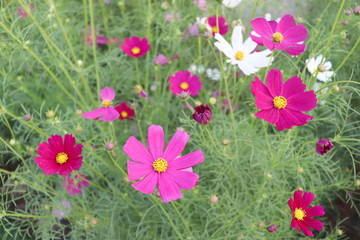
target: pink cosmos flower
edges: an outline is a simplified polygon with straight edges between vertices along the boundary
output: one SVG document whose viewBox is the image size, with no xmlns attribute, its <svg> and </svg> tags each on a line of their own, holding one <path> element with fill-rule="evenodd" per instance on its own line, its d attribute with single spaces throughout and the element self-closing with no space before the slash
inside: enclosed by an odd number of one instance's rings
<svg viewBox="0 0 360 240">
<path fill-rule="evenodd" d="M 226 24 L 226 20 L 224 17 L 218 16 L 218 18 L 216 18 L 216 14 L 215 16 L 211 17 L 208 18 L 207 21 L 210 26 L 211 26 L 212 30 L 212 35 L 215 36 L 215 33 L 219 33 L 221 35 L 225 35 L 228 31 L 228 27 L 230 27 Z M 218 22 L 218 27 L 217 24 L 217 20 Z"/>
<path fill-rule="evenodd" d="M 80 174 L 81 177 L 85 179 L 82 179 L 76 175 L 72 179 L 69 175 L 67 176 L 63 176 L 64 179 L 63 188 L 66 189 L 69 194 L 73 196 L 73 195 L 77 194 L 81 195 L 82 193 L 82 186 L 87 187 L 89 186 L 89 182 L 85 180 L 88 180 L 83 176 L 85 175 Z"/>
<path fill-rule="evenodd" d="M 100 91 L 100 95 L 102 99 L 102 103 L 103 107 L 100 108 L 93 111 L 87 112 L 82 114 L 83 117 L 89 119 L 97 119 L 99 118 L 103 121 L 112 121 L 116 120 L 119 116 L 119 114 L 112 106 L 111 108 L 112 102 L 113 98 L 114 99 L 115 95 L 115 91 L 110 88 L 106 87 Z"/>
<path fill-rule="evenodd" d="M 144 38 L 140 40 L 140 38 L 136 36 L 131 37 L 133 38 L 126 38 L 124 41 L 124 45 L 121 45 L 121 48 L 128 56 L 136 58 L 140 57 L 148 52 L 150 48 L 147 38 Z"/>
<path fill-rule="evenodd" d="M 204 156 L 203 151 L 199 150 L 183 156 L 179 157 L 189 139 L 189 135 L 184 131 L 178 130 L 168 144 L 164 152 L 164 132 L 161 126 L 151 125 L 148 130 L 148 146 L 149 150 L 133 136 L 129 138 L 123 148 L 126 154 L 132 161 L 128 160 L 128 173 L 130 182 L 143 178 L 142 180 L 132 184 L 134 188 L 145 194 L 152 194 L 157 186 L 161 197 L 164 202 L 169 202 L 183 197 L 180 189 L 189 190 L 196 186 L 199 176 L 192 172 L 185 170 L 204 161 Z"/>
<path fill-rule="evenodd" d="M 103 35 L 98 35 L 100 36 L 96 36 L 96 44 L 98 48 L 99 46 L 108 44 L 108 39 Z"/>
<path fill-rule="evenodd" d="M 258 77 L 255 77 L 255 81 L 251 83 L 251 90 L 256 99 L 255 104 L 260 111 L 255 114 L 256 117 L 263 119 L 271 124 L 276 124 L 279 131 L 286 129 L 290 129 L 294 126 L 300 126 L 306 124 L 308 120 L 312 120 L 314 118 L 301 112 L 304 111 L 309 111 L 316 107 L 317 103 L 317 100 L 313 90 L 305 92 L 306 85 L 302 83 L 301 78 L 294 76 L 287 80 L 285 84 L 283 82 L 282 76 L 280 71 L 276 69 L 271 69 L 267 76 L 267 87 L 260 81 Z"/>
<path fill-rule="evenodd" d="M 19 10 L 17 12 L 18 15 L 21 15 L 20 18 L 26 18 L 28 15 L 25 11 L 23 7 L 24 6 L 18 5 Z M 34 5 L 33 1 L 30 5 L 30 11 L 33 11 L 34 9 Z"/>
<path fill-rule="evenodd" d="M 206 6 L 206 0 L 193 0 L 193 4 L 196 4 L 198 8 L 202 11 L 207 11 Z"/>
<path fill-rule="evenodd" d="M 119 120 L 121 120 L 121 121 L 125 119 L 131 120 L 135 113 L 135 111 L 124 102 L 120 104 L 122 105 L 117 105 L 115 108 L 118 112 L 120 116 L 119 115 Z"/>
<path fill-rule="evenodd" d="M 299 190 L 294 192 L 294 200 L 290 197 L 288 204 L 293 214 L 293 218 L 291 223 L 291 227 L 296 228 L 298 232 L 300 227 L 305 236 L 313 236 L 313 234 L 309 227 L 313 228 L 318 231 L 322 230 L 323 223 L 311 217 L 321 216 L 325 214 L 323 207 L 319 205 L 309 208 L 309 206 L 314 199 L 314 195 L 310 192 L 305 192 L 302 197 L 302 192 L 303 191 Z"/>
<path fill-rule="evenodd" d="M 159 54 L 156 58 L 156 59 L 153 60 L 154 64 L 160 64 L 158 65 L 163 66 L 179 58 L 179 56 L 177 53 L 173 58 L 169 59 L 164 55 L 163 54 Z"/>
<path fill-rule="evenodd" d="M 268 21 L 264 18 L 260 17 L 255 19 L 250 22 L 254 30 L 260 37 L 255 36 L 249 33 L 249 34 L 253 41 L 260 45 L 264 45 L 272 51 L 274 48 L 278 50 L 283 50 L 291 55 L 299 55 L 305 51 L 306 45 L 304 44 L 298 44 L 304 41 L 307 37 L 307 30 L 303 24 L 297 25 L 292 15 L 287 14 L 280 19 L 279 24 L 275 21 Z"/>
<path fill-rule="evenodd" d="M 195 73 L 192 77 L 190 72 L 188 71 L 179 71 L 174 74 L 174 75 L 170 76 L 169 81 L 170 85 L 169 87 L 173 94 L 176 95 L 180 94 L 182 92 L 189 92 L 190 96 L 194 96 L 198 95 L 202 87 L 202 82 L 199 81 L 199 78 Z"/>
<path fill-rule="evenodd" d="M 81 143 L 76 145 L 75 144 L 75 137 L 69 134 L 65 134 L 64 141 L 61 135 L 53 135 L 48 139 L 48 143 L 46 142 L 40 143 L 37 152 L 39 156 L 35 157 L 35 163 L 44 171 L 45 175 L 52 175 L 57 173 L 65 176 L 69 174 L 74 170 L 78 170 L 81 166 L 83 157 L 79 155 L 81 154 L 83 145 Z"/>
<path fill-rule="evenodd" d="M 169 22 L 174 22 L 175 18 L 175 15 L 173 10 L 169 13 L 164 15 L 165 20 Z M 178 12 L 176 15 L 176 19 L 178 20 L 180 19 L 180 15 Z"/>
</svg>

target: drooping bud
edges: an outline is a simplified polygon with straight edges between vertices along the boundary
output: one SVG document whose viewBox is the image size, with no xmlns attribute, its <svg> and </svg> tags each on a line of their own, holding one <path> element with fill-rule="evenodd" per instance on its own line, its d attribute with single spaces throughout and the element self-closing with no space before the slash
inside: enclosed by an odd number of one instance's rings
<svg viewBox="0 0 360 240">
<path fill-rule="evenodd" d="M 226 139 L 223 139 L 222 144 L 226 146 L 230 144 L 230 140 L 228 138 L 224 138 Z"/>
<path fill-rule="evenodd" d="M 218 197 L 216 195 L 212 195 L 210 199 L 211 202 L 213 203 L 217 203 L 218 201 Z"/>
<path fill-rule="evenodd" d="M 330 140 L 328 139 L 320 139 L 316 144 L 316 152 L 321 155 L 325 155 L 330 149 L 334 147 L 334 146 Z"/>
<path fill-rule="evenodd" d="M 267 228 L 268 231 L 272 233 L 276 232 L 277 228 L 276 224 L 274 224 L 268 227 Z M 270 222 L 271 225 L 273 222 Z"/>
<path fill-rule="evenodd" d="M 110 151 L 114 149 L 114 144 L 111 142 L 107 142 L 105 146 L 106 149 Z"/>
<path fill-rule="evenodd" d="M 353 11 L 355 15 L 360 15 L 360 5 L 359 5 L 355 7 Z"/>
<path fill-rule="evenodd" d="M 205 125 L 209 123 L 210 122 L 212 113 L 210 107 L 207 105 L 201 105 L 194 108 L 194 112 L 192 116 L 194 120 L 198 122 L 200 124 L 205 124 Z"/>
<path fill-rule="evenodd" d="M 31 119 L 31 114 L 25 114 L 27 115 L 23 115 L 25 116 L 23 117 L 25 121 L 30 121 Z"/>
</svg>

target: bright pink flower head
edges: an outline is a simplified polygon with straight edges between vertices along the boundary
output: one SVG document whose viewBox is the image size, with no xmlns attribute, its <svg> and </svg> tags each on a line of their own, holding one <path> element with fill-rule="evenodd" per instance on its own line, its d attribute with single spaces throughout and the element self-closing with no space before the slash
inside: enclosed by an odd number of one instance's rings
<svg viewBox="0 0 360 240">
<path fill-rule="evenodd" d="M 19 10 L 17 12 L 18 15 L 21 15 L 20 18 L 26 18 L 28 15 L 24 9 L 21 5 L 18 6 Z M 33 1 L 30 5 L 30 11 L 33 11 L 34 9 L 34 5 Z"/>
<path fill-rule="evenodd" d="M 193 96 L 198 95 L 202 87 L 202 82 L 199 81 L 199 78 L 195 73 L 192 77 L 190 72 L 188 71 L 179 71 L 174 74 L 174 75 L 170 76 L 169 81 L 170 85 L 169 87 L 173 94 L 176 95 L 180 94 L 182 92 L 189 92 L 191 96 Z"/>
<path fill-rule="evenodd" d="M 228 31 L 228 27 L 229 27 L 226 23 L 226 19 L 224 17 L 218 16 L 218 27 L 217 24 L 216 15 L 212 17 L 209 17 L 207 21 L 210 26 L 211 26 L 212 30 L 213 37 L 214 35 L 215 37 L 215 33 L 219 33 L 221 35 L 225 35 Z"/>
<path fill-rule="evenodd" d="M 39 145 L 37 152 L 39 156 L 35 157 L 35 162 L 43 171 L 47 176 L 48 174 L 52 175 L 57 173 L 65 176 L 69 174 L 74 170 L 78 170 L 81 166 L 83 157 L 79 155 L 81 154 L 83 145 L 79 144 L 75 145 L 76 140 L 72 135 L 66 134 L 63 140 L 62 136 L 58 135 L 52 135 L 48 140 L 48 142 L 44 142 Z"/>
<path fill-rule="evenodd" d="M 77 194 L 81 195 L 82 193 L 82 186 L 87 187 L 89 186 L 89 182 L 85 180 L 88 180 L 83 176 L 85 175 L 80 174 L 81 178 L 76 175 L 72 178 L 68 175 L 63 177 L 64 179 L 63 187 L 69 194 L 73 196 L 73 195 Z M 82 179 L 83 178 L 85 179 Z"/>
<path fill-rule="evenodd" d="M 124 41 L 124 45 L 121 45 L 121 48 L 128 56 L 136 58 L 140 57 L 148 52 L 150 48 L 147 38 L 144 38 L 140 40 L 140 38 L 136 36 L 134 36 L 130 38 L 126 38 Z"/>
<path fill-rule="evenodd" d="M 185 170 L 204 161 L 203 151 L 199 150 L 183 156 L 179 157 L 189 139 L 189 135 L 184 131 L 178 130 L 172 138 L 164 150 L 164 132 L 161 126 L 151 125 L 148 130 L 148 146 L 149 150 L 133 136 L 129 138 L 123 148 L 126 154 L 132 161 L 128 160 L 128 174 L 130 182 L 143 178 L 142 180 L 132 184 L 134 188 L 145 194 L 152 194 L 157 186 L 161 197 L 164 202 L 169 202 L 183 197 L 180 189 L 189 190 L 196 186 L 199 176 L 191 171 Z"/>
<path fill-rule="evenodd" d="M 251 83 L 251 90 L 256 99 L 255 102 L 257 108 L 261 110 L 254 115 L 261 119 L 263 119 L 271 124 L 276 124 L 279 131 L 286 129 L 290 129 L 294 126 L 300 126 L 306 124 L 308 120 L 312 120 L 314 118 L 301 112 L 305 111 L 309 111 L 316 107 L 317 103 L 317 100 L 313 90 L 305 92 L 306 85 L 302 83 L 302 79 L 295 76 L 287 80 L 285 84 L 283 82 L 282 76 L 280 71 L 276 69 L 271 69 L 267 76 L 267 87 L 260 81 L 258 77 L 255 77 L 255 81 Z"/>
<path fill-rule="evenodd" d="M 306 236 L 313 236 L 312 232 L 309 227 L 313 228 L 318 231 L 322 230 L 323 223 L 311 217 L 321 216 L 325 214 L 323 207 L 319 205 L 309 208 L 309 204 L 310 205 L 314 198 L 314 194 L 310 192 L 305 192 L 302 197 L 302 192 L 303 191 L 299 190 L 294 192 L 294 200 L 290 197 L 288 204 L 293 214 L 293 218 L 291 223 L 291 227 L 296 228 L 299 233 L 299 227 Z"/>
<path fill-rule="evenodd" d="M 119 116 L 119 114 L 112 106 L 111 108 L 112 103 L 112 99 L 113 100 L 115 96 L 115 92 L 114 90 L 107 87 L 106 87 L 100 91 L 100 95 L 102 99 L 102 105 L 104 106 L 93 111 L 87 112 L 82 114 L 83 117 L 89 119 L 96 119 L 100 118 L 103 121 L 112 121 L 116 120 Z"/>
<path fill-rule="evenodd" d="M 307 37 L 307 30 L 303 24 L 297 25 L 292 15 L 286 14 L 288 15 L 283 16 L 279 22 L 273 21 L 268 21 L 264 18 L 260 17 L 255 19 L 250 22 L 255 32 L 261 36 L 259 37 L 255 36 L 251 34 L 250 35 L 253 41 L 260 45 L 264 45 L 272 51 L 274 48 L 278 50 L 283 50 L 291 55 L 299 55 L 305 51 L 306 45 L 298 43 L 305 41 Z"/>
<path fill-rule="evenodd" d="M 118 112 L 120 116 L 119 115 L 119 120 L 123 120 L 126 119 L 131 120 L 135 113 L 135 111 L 131 108 L 124 102 L 120 104 L 122 105 L 117 105 L 115 108 L 117 112 Z"/>
<path fill-rule="evenodd" d="M 174 22 L 175 18 L 175 15 L 173 10 L 169 13 L 164 15 L 165 20 L 170 22 Z M 178 12 L 176 15 L 176 19 L 178 20 L 180 19 L 180 15 Z"/>
</svg>

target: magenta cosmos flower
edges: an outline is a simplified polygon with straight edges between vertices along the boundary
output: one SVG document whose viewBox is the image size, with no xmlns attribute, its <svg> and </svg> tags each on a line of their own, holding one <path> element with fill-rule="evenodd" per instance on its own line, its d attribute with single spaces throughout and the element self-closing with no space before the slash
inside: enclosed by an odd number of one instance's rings
<svg viewBox="0 0 360 240">
<path fill-rule="evenodd" d="M 317 103 L 317 100 L 313 90 L 304 92 L 306 85 L 302 83 L 302 79 L 295 76 L 287 80 L 285 84 L 283 82 L 282 76 L 280 71 L 276 69 L 271 69 L 267 76 L 267 88 L 256 76 L 254 82 L 252 82 L 251 87 L 252 92 L 255 97 L 255 104 L 260 111 L 255 114 L 256 117 L 263 119 L 271 124 L 276 124 L 279 131 L 286 129 L 290 129 L 294 126 L 300 126 L 306 124 L 308 120 L 312 120 L 314 118 L 301 112 L 304 111 L 309 111 L 316 107 Z"/>
<path fill-rule="evenodd" d="M 303 191 L 299 190 L 294 192 L 294 200 L 290 197 L 288 204 L 293 214 L 293 218 L 291 223 L 291 227 L 296 228 L 299 233 L 299 227 L 306 236 L 313 236 L 313 234 L 309 227 L 313 228 L 318 231 L 322 230 L 323 223 L 315 219 L 311 218 L 312 217 L 321 216 L 325 214 L 323 207 L 319 205 L 309 208 L 309 204 L 310 205 L 314 198 L 314 194 L 310 192 L 305 192 L 302 197 L 302 192 Z"/>
<path fill-rule="evenodd" d="M 183 92 L 189 92 L 191 96 L 193 96 L 198 95 L 202 87 L 202 82 L 199 81 L 199 77 L 195 74 L 191 77 L 191 72 L 187 71 L 179 71 L 174 74 L 174 75 L 170 76 L 169 81 L 170 85 L 169 87 L 173 94 L 176 95 L 180 94 Z"/>
<path fill-rule="evenodd" d="M 81 154 L 83 145 L 79 144 L 75 145 L 76 140 L 72 135 L 66 134 L 63 141 L 62 136 L 58 135 L 53 135 L 48 139 L 48 143 L 44 142 L 39 145 L 37 152 L 39 156 L 35 158 L 35 162 L 43 171 L 46 175 L 50 174 L 51 175 L 58 173 L 60 175 L 66 175 L 70 174 L 74 170 L 78 170 L 81 166 L 83 157 L 79 155 Z"/>
<path fill-rule="evenodd" d="M 63 177 L 64 179 L 63 188 L 66 189 L 69 194 L 73 196 L 73 195 L 77 194 L 81 195 L 82 193 L 82 186 L 87 187 L 89 186 L 89 182 L 87 180 L 84 176 L 85 175 L 80 174 L 81 178 L 77 175 L 76 174 L 73 178 L 68 175 Z"/>
<path fill-rule="evenodd" d="M 297 25 L 292 15 L 287 14 L 280 19 L 279 24 L 275 21 L 268 21 L 264 18 L 260 17 L 255 19 L 250 22 L 255 32 L 261 36 L 259 37 L 249 34 L 253 41 L 254 41 L 260 45 L 264 45 L 272 51 L 274 48 L 278 50 L 283 50 L 291 55 L 299 55 L 305 51 L 306 45 L 304 44 L 298 44 L 304 41 L 307 37 L 307 30 L 303 24 Z"/>
<path fill-rule="evenodd" d="M 119 120 L 121 120 L 121 121 L 125 119 L 131 120 L 133 117 L 135 113 L 135 111 L 124 102 L 120 104 L 122 105 L 117 105 L 115 108 L 116 110 L 119 114 Z"/>
<path fill-rule="evenodd" d="M 210 26 L 211 26 L 212 30 L 212 35 L 215 36 L 215 33 L 219 33 L 221 35 L 225 35 L 228 31 L 228 27 L 230 27 L 226 24 L 226 20 L 224 17 L 218 16 L 218 18 L 215 14 L 215 16 L 211 17 L 208 18 L 207 21 Z M 218 25 L 217 23 L 218 20 Z"/>
<path fill-rule="evenodd" d="M 140 40 L 140 38 L 136 36 L 134 36 L 130 38 L 126 38 L 124 41 L 124 45 L 121 45 L 121 48 L 128 56 L 136 58 L 140 57 L 148 52 L 150 48 L 147 38 L 144 38 Z"/>
<path fill-rule="evenodd" d="M 182 197 L 181 189 L 189 190 L 196 186 L 199 176 L 196 174 L 187 170 L 187 169 L 204 161 L 204 156 L 201 150 L 196 151 L 178 158 L 184 148 L 190 136 L 184 131 L 178 130 L 172 138 L 164 150 L 164 132 L 161 126 L 151 125 L 148 130 L 148 151 L 146 147 L 134 137 L 129 138 L 123 148 L 126 154 L 132 161 L 128 160 L 128 173 L 130 182 L 143 178 L 142 180 L 132 184 L 134 188 L 145 194 L 152 194 L 157 184 L 161 199 L 165 202 L 173 201 Z"/>
<path fill-rule="evenodd" d="M 103 121 L 113 121 L 115 120 L 120 116 L 118 112 L 112 107 L 111 108 L 112 103 L 112 99 L 113 100 L 115 96 L 115 92 L 114 90 L 107 87 L 106 87 L 100 91 L 100 95 L 102 99 L 102 103 L 103 107 L 100 108 L 93 111 L 87 112 L 82 114 L 83 117 L 89 119 L 96 119 L 100 118 Z"/>
</svg>

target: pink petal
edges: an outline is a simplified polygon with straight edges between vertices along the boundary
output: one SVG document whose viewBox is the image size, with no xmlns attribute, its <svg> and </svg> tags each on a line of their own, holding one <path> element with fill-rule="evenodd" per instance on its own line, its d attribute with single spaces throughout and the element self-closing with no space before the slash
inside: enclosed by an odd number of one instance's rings
<svg viewBox="0 0 360 240">
<path fill-rule="evenodd" d="M 273 98 L 268 92 L 258 91 L 255 97 L 255 104 L 259 110 L 260 109 L 263 110 L 270 109 L 274 108 Z"/>
<path fill-rule="evenodd" d="M 39 144 L 38 150 L 37 151 L 38 155 L 42 156 L 42 157 L 51 159 L 55 159 L 57 155 L 58 154 L 53 151 L 55 150 L 51 148 L 47 142 L 42 142 L 44 143 Z"/>
<path fill-rule="evenodd" d="M 259 91 L 266 93 L 267 95 L 271 95 L 270 94 L 267 88 L 258 77 L 255 77 L 255 82 L 254 80 L 251 84 L 251 90 L 254 96 L 256 96 L 256 93 Z"/>
<path fill-rule="evenodd" d="M 315 219 L 307 217 L 306 216 L 303 220 L 304 224 L 305 224 L 314 229 L 318 231 L 320 231 L 323 227 L 324 224 L 321 222 Z"/>
<path fill-rule="evenodd" d="M 257 18 L 251 21 L 251 24 L 254 31 L 262 37 L 269 38 L 267 39 L 272 39 L 273 32 L 271 27 L 267 20 L 265 18 L 259 17 L 261 18 Z"/>
<path fill-rule="evenodd" d="M 306 47 L 306 45 L 304 44 L 295 44 L 283 43 L 276 45 L 282 47 L 279 49 L 283 50 L 289 54 L 292 55 L 296 56 L 299 55 L 305 51 Z"/>
<path fill-rule="evenodd" d="M 59 164 L 56 163 L 55 158 L 54 160 L 50 160 L 45 158 L 39 157 L 35 157 L 35 162 L 42 170 L 45 174 L 46 175 L 50 174 L 51 175 L 56 174 L 58 171 L 59 173 L 60 168 Z"/>
<path fill-rule="evenodd" d="M 164 144 L 164 135 L 163 128 L 160 126 L 155 125 L 151 125 L 148 130 L 148 142 L 147 140 L 149 150 L 153 157 L 153 159 L 161 158 L 163 154 Z"/>
<path fill-rule="evenodd" d="M 101 97 L 104 102 L 104 100 L 108 100 L 112 101 L 114 99 L 115 95 L 115 91 L 113 89 L 106 87 L 103 89 L 101 89 L 100 94 Z"/>
<path fill-rule="evenodd" d="M 184 149 L 186 144 L 189 139 L 189 135 L 184 131 L 178 130 L 174 135 L 168 144 L 164 152 L 163 157 L 166 161 L 170 162 L 174 159 L 179 155 L 180 155 L 183 150 Z"/>
<path fill-rule="evenodd" d="M 63 140 L 62 136 L 58 135 L 52 135 L 51 138 L 48 139 L 49 146 L 51 147 L 56 154 L 57 155 L 59 153 L 64 152 L 64 147 Z"/>
<path fill-rule="evenodd" d="M 301 78 L 297 77 L 298 76 L 293 76 L 285 82 L 283 89 L 283 97 L 287 98 L 286 99 L 292 95 L 303 92 L 306 88 L 306 85 L 302 82 Z"/>
<path fill-rule="evenodd" d="M 69 159 L 67 163 L 62 165 L 67 165 L 73 170 L 77 170 L 81 168 L 83 161 L 83 157 L 81 156 L 78 157 Z"/>
<path fill-rule="evenodd" d="M 173 180 L 181 189 L 189 190 L 195 187 L 199 178 L 200 177 L 196 174 L 191 172 L 175 170 L 167 170 L 166 172 L 167 176 Z"/>
<path fill-rule="evenodd" d="M 286 108 L 281 110 L 279 120 L 277 123 L 277 127 L 279 131 L 281 131 L 285 129 L 291 129 L 293 125 L 294 126 L 300 126 L 306 124 L 308 120 L 312 120 L 314 118 L 310 116 L 300 112 L 292 110 L 288 108 Z"/>
<path fill-rule="evenodd" d="M 294 207 L 297 208 L 301 208 L 302 196 L 302 191 L 300 190 L 298 190 L 294 192 Z"/>
<path fill-rule="evenodd" d="M 268 122 L 271 124 L 274 124 L 278 122 L 279 120 L 280 112 L 279 110 L 275 108 L 271 108 L 271 109 L 262 110 L 256 113 L 255 116 Z"/>
<path fill-rule="evenodd" d="M 273 98 L 277 96 L 282 96 L 283 86 L 283 79 L 280 70 L 276 69 L 271 69 L 267 75 L 266 81 L 269 92 L 271 94 Z"/>
<path fill-rule="evenodd" d="M 317 104 L 317 100 L 313 90 L 305 92 L 304 92 L 293 95 L 292 95 L 288 98 L 287 99 L 287 108 L 297 111 L 309 111 L 315 108 Z"/>
<path fill-rule="evenodd" d="M 60 165 L 60 169 L 58 173 L 59 175 L 64 176 L 68 175 L 69 174 L 73 171 L 73 169 L 70 164 L 65 163 L 67 164 L 64 164 Z M 74 169 L 74 170 L 78 170 L 76 169 Z"/>
<path fill-rule="evenodd" d="M 137 190 L 143 193 L 147 194 L 151 194 L 153 193 L 158 182 L 158 174 L 154 172 L 145 177 L 145 178 L 131 185 Z"/>
<path fill-rule="evenodd" d="M 128 163 L 127 165 L 129 181 L 134 181 L 139 179 L 154 172 L 152 165 L 148 164 L 137 163 L 132 161 L 129 161 L 128 159 Z"/>
<path fill-rule="evenodd" d="M 305 236 L 313 236 L 313 234 L 307 225 L 305 225 L 303 221 L 297 221 L 297 222 L 299 225 Z"/>
<path fill-rule="evenodd" d="M 136 139 L 135 137 L 131 136 L 127 141 L 124 146 L 123 149 L 127 156 L 134 161 L 139 163 L 148 164 L 153 164 L 154 160 L 152 156 L 143 144 Z"/>
<path fill-rule="evenodd" d="M 291 227 L 296 228 L 299 233 L 299 226 L 298 222 L 294 217 L 291 222 Z"/>
<path fill-rule="evenodd" d="M 278 23 L 276 21 L 272 20 L 267 22 L 270 24 L 268 25 L 270 25 L 273 32 L 274 34 L 276 31 L 276 30 Z"/>
<path fill-rule="evenodd" d="M 301 42 L 306 40 L 307 36 L 308 35 L 307 30 L 303 24 L 292 27 L 292 28 L 287 30 L 283 35 L 284 39 L 283 40 L 284 43 L 296 43 Z"/>
<path fill-rule="evenodd" d="M 263 42 L 266 47 L 271 51 L 275 50 L 273 49 L 279 44 L 273 44 L 275 43 L 271 40 L 273 39 L 267 39 L 263 38 Z"/>
<path fill-rule="evenodd" d="M 249 35 L 253 41 L 257 43 L 259 45 L 264 45 L 263 40 L 262 38 L 251 34 L 250 32 Z"/>
<path fill-rule="evenodd" d="M 289 202 L 288 200 L 288 204 L 292 212 L 296 211 L 295 210 L 294 206 L 294 202 L 292 198 L 290 196 Z"/>
<path fill-rule="evenodd" d="M 159 185 L 158 187 L 160 195 L 162 199 L 165 203 L 168 202 L 173 201 L 177 199 L 182 198 L 182 194 L 179 186 L 171 179 L 167 173 L 164 173 L 159 175 Z"/>
<path fill-rule="evenodd" d="M 74 147 L 75 143 L 76 142 L 75 137 L 71 136 L 73 135 L 67 134 L 66 134 L 64 138 L 64 150 L 66 154 L 67 154 L 71 153 Z"/>
<path fill-rule="evenodd" d="M 313 117 L 298 111 L 294 111 L 290 109 L 285 109 L 288 115 L 292 115 L 291 116 L 292 119 L 296 119 L 294 123 L 294 125 L 299 126 L 309 123 L 307 122 L 313 119 Z"/>
<path fill-rule="evenodd" d="M 313 193 L 309 192 L 305 192 L 302 198 L 301 207 L 303 209 L 307 209 L 313 200 L 315 196 L 314 195 Z"/>
<path fill-rule="evenodd" d="M 111 107 L 108 107 L 104 109 L 104 112 L 103 121 L 113 121 L 117 119 L 120 115 L 115 109 Z"/>
<path fill-rule="evenodd" d="M 279 22 L 276 29 L 276 32 L 279 32 L 283 34 L 290 29 L 295 26 L 296 26 L 296 23 L 293 17 L 289 14 L 285 15 L 284 15 Z"/>
<path fill-rule="evenodd" d="M 82 152 L 83 145 L 81 144 L 77 144 L 74 148 L 67 152 L 68 156 L 70 159 L 75 158 L 77 158 Z"/>
<path fill-rule="evenodd" d="M 169 170 L 172 169 L 180 170 L 188 168 L 196 165 L 204 161 L 204 155 L 202 151 L 201 150 L 197 150 L 199 151 L 196 151 L 178 158 L 174 159 L 174 160 L 169 162 L 168 167 Z"/>
<path fill-rule="evenodd" d="M 89 112 L 87 112 L 82 114 L 83 117 L 87 119 L 95 119 L 100 117 L 104 112 L 105 108 L 103 107 L 100 108 Z"/>
<path fill-rule="evenodd" d="M 306 217 L 310 217 L 323 216 L 325 213 L 324 208 L 322 206 L 319 205 L 306 209 Z"/>
</svg>

